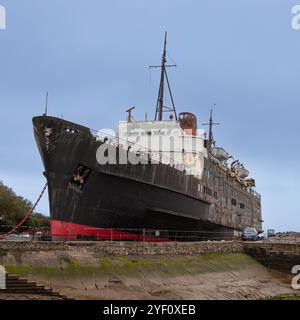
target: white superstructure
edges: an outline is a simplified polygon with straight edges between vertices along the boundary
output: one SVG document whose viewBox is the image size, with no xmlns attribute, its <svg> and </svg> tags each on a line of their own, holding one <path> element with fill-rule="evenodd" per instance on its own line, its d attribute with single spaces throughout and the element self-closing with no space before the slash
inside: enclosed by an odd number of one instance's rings
<svg viewBox="0 0 300 320">
<path fill-rule="evenodd" d="M 193 135 L 187 130 L 183 130 L 180 125 L 176 120 L 165 120 L 161 121 L 120 121 L 117 132 L 120 146 L 124 143 L 132 145 L 131 150 L 143 152 L 146 150 L 150 151 L 151 157 L 159 157 L 158 161 L 178 168 L 181 166 L 185 167 L 186 173 L 201 177 L 204 169 L 204 157 L 206 150 L 204 147 L 204 130 L 198 130 L 197 135 Z"/>
</svg>

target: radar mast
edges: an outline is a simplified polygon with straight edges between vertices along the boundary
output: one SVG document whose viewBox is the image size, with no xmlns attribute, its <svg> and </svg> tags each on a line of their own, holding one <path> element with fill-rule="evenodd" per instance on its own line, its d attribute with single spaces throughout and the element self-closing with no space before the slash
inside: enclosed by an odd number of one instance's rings
<svg viewBox="0 0 300 320">
<path fill-rule="evenodd" d="M 202 124 L 202 125 L 209 126 L 209 130 L 208 145 L 207 143 L 208 149 L 211 149 L 214 144 L 215 146 L 215 141 L 213 135 L 213 126 L 215 125 L 219 125 L 219 123 L 215 123 L 213 120 L 213 110 L 211 107 L 210 114 L 209 122 L 207 123 Z M 214 105 L 215 107 L 215 104 Z"/>
<path fill-rule="evenodd" d="M 161 68 L 160 84 L 159 87 L 157 102 L 156 107 L 155 120 L 158 121 L 162 121 L 163 119 L 163 114 L 164 112 L 169 113 L 174 113 L 176 121 L 178 120 L 175 106 L 171 89 L 170 85 L 166 68 L 170 67 L 174 67 L 178 66 L 174 64 L 173 65 L 169 65 L 168 66 L 166 57 L 167 49 L 166 51 L 167 45 L 167 32 L 165 32 L 164 45 L 162 57 L 161 65 L 157 66 L 150 66 L 150 68 Z M 172 107 L 170 107 L 164 106 L 164 91 L 165 81 L 166 79 L 169 94 L 171 99 Z"/>
</svg>

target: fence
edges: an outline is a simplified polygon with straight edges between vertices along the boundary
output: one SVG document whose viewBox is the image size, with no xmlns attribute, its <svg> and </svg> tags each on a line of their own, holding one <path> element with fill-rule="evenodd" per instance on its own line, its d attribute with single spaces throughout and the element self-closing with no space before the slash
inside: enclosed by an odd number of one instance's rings
<svg viewBox="0 0 300 320">
<path fill-rule="evenodd" d="M 95 228 L 89 227 L 77 229 L 73 228 L 66 228 L 60 233 L 52 234 L 49 229 L 42 229 L 21 227 L 19 232 L 4 238 L 4 240 L 15 240 L 28 241 L 32 240 L 57 241 L 128 241 L 151 242 L 161 242 L 202 241 L 213 240 L 217 241 L 226 240 L 235 240 L 239 239 L 233 232 L 207 231 L 157 230 L 158 229 L 129 229 Z M 6 232 L 0 226 L 0 235 L 5 233 Z M 4 227 L 9 228 L 9 225 Z"/>
</svg>

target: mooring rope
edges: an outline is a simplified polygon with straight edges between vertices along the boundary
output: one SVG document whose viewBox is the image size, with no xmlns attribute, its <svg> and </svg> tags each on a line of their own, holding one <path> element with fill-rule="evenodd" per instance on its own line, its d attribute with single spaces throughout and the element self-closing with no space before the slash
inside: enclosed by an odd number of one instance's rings
<svg viewBox="0 0 300 320">
<path fill-rule="evenodd" d="M 45 191 L 48 185 L 48 183 L 46 183 L 41 192 L 38 198 L 35 203 L 32 207 L 24 217 L 21 222 L 14 227 L 8 232 L 2 235 L 0 235 L 0 239 L 5 237 L 11 234 L 24 224 L 26 221 L 32 214 L 42 198 Z"/>
</svg>

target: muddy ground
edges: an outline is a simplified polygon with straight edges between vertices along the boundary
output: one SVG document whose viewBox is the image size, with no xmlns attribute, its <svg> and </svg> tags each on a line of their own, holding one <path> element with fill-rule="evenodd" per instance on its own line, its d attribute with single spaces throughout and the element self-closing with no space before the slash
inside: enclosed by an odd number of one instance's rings
<svg viewBox="0 0 300 320">
<path fill-rule="evenodd" d="M 7 271 L 24 276 L 72 298 L 79 299 L 172 299 L 180 300 L 191 299 L 261 299 L 299 293 L 291 288 L 290 276 L 269 270 L 247 255 L 242 253 L 225 254 L 209 253 L 187 257 L 170 256 L 140 257 L 113 257 L 99 258 L 98 265 L 73 261 L 67 261 L 58 268 L 45 266 L 7 265 Z"/>
</svg>

